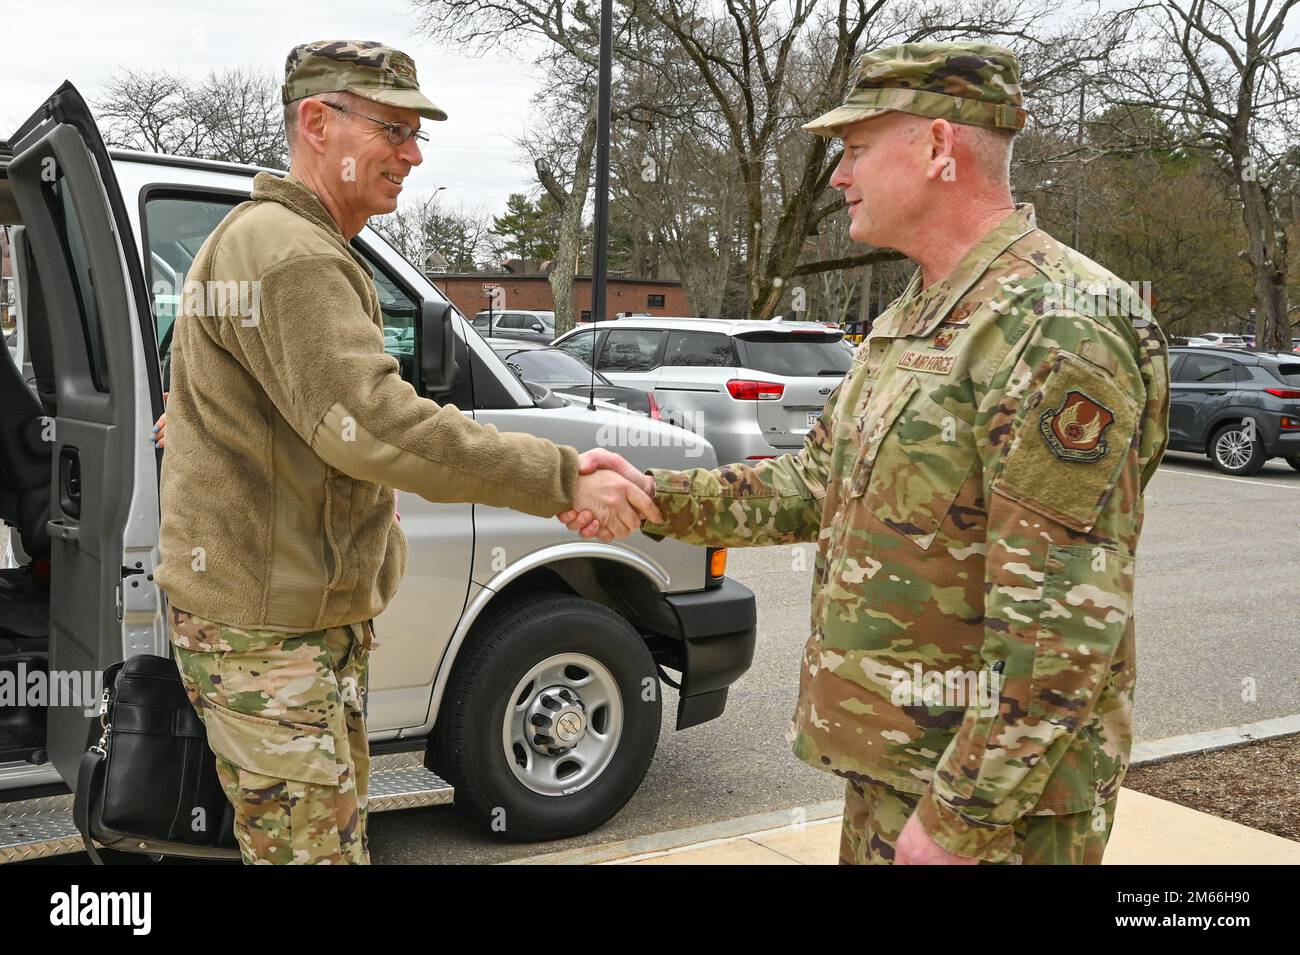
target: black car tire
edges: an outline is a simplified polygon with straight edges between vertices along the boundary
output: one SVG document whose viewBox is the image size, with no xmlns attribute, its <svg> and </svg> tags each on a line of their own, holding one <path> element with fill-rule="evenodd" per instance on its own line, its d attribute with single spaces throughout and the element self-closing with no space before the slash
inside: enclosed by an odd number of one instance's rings
<svg viewBox="0 0 1300 955">
<path fill-rule="evenodd" d="M 1242 476 L 1256 474 L 1262 469 L 1266 459 L 1264 448 L 1257 431 L 1253 438 L 1248 436 L 1241 420 L 1224 424 L 1214 432 L 1209 445 L 1209 456 L 1215 468 L 1225 474 Z M 1248 454 L 1242 455 L 1248 449 Z"/>
<path fill-rule="evenodd" d="M 455 801 L 497 837 L 512 841 L 537 842 L 579 835 L 597 828 L 620 810 L 640 786 L 657 747 L 661 718 L 661 699 L 656 667 L 643 639 L 624 618 L 596 602 L 567 593 L 531 593 L 489 609 L 476 624 L 458 658 L 443 699 L 426 758 L 430 768 L 455 786 Z M 616 685 L 621 709 L 621 730 L 604 767 L 577 791 L 550 796 L 528 788 L 512 767 L 503 735 L 508 709 L 520 681 L 544 661 L 573 653 L 597 661 Z M 533 682 L 515 702 L 543 695 Z M 593 708 L 587 714 L 593 726 L 599 709 Z M 536 763 L 539 754 L 523 753 Z"/>
<path fill-rule="evenodd" d="M 1285 458 L 1286 462 L 1295 470 L 1300 471 L 1300 455 Z"/>
</svg>

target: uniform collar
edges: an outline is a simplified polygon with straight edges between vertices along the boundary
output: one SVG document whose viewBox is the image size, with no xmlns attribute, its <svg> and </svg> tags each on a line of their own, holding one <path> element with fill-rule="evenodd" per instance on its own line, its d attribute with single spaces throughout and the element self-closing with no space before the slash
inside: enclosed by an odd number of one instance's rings
<svg viewBox="0 0 1300 955">
<path fill-rule="evenodd" d="M 893 316 L 877 333 L 880 337 L 926 337 L 948 315 L 961 299 L 979 280 L 997 258 L 1019 239 L 1036 229 L 1035 213 L 1032 204 L 1022 203 L 974 245 L 946 278 L 925 289 L 921 289 L 921 272 L 919 267 L 899 300 Z"/>
<path fill-rule="evenodd" d="M 304 183 L 292 175 L 278 176 L 261 171 L 255 176 L 251 195 L 254 200 L 274 201 L 330 233 L 351 255 L 367 274 L 373 276 L 373 271 L 369 265 L 344 238 L 339 227 L 314 191 Z"/>
</svg>

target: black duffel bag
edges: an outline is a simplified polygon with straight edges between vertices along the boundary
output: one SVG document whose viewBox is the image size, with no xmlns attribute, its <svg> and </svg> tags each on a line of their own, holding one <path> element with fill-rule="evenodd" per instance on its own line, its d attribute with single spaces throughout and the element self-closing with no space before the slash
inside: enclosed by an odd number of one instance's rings
<svg viewBox="0 0 1300 955">
<path fill-rule="evenodd" d="M 122 851 L 206 859 L 238 859 L 240 855 L 233 831 L 233 811 L 218 780 L 214 755 L 208 745 L 205 728 L 188 699 L 174 660 L 142 653 L 110 667 L 105 674 L 105 692 L 101 704 L 101 727 L 91 732 L 91 743 L 80 764 L 74 800 L 74 817 L 93 863 L 103 864 L 94 844 Z"/>
</svg>

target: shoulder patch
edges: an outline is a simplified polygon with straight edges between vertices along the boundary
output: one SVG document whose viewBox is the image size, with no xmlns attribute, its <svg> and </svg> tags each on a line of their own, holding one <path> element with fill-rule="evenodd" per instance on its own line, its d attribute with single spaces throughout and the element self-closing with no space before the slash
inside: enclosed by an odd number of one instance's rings
<svg viewBox="0 0 1300 955">
<path fill-rule="evenodd" d="M 1091 530 L 1130 456 L 1129 451 L 1138 426 L 1141 402 L 1127 391 L 1115 377 L 1073 354 L 1057 351 L 1035 372 L 1033 389 L 1026 397 L 1025 409 L 992 484 L 994 490 L 1077 531 Z"/>
<path fill-rule="evenodd" d="M 1106 429 L 1114 422 L 1115 414 L 1082 391 L 1072 390 L 1066 396 L 1060 408 L 1046 410 L 1040 417 L 1040 431 L 1052 452 L 1063 461 L 1092 462 L 1104 457 L 1109 448 L 1104 436 Z"/>
</svg>

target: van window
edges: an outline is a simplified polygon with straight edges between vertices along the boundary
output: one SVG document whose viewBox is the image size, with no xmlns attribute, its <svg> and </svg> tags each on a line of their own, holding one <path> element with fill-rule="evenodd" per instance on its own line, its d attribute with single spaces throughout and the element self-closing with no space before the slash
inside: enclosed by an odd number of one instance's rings
<svg viewBox="0 0 1300 955">
<path fill-rule="evenodd" d="M 385 352 L 397 358 L 402 378 L 416 388 L 417 384 L 415 373 L 415 324 L 418 318 L 418 305 L 374 260 L 369 260 L 374 272 L 374 282 L 383 319 Z"/>
<path fill-rule="evenodd" d="M 658 356 L 665 336 L 662 331 L 651 329 L 616 329 L 609 332 L 601 352 L 600 363 L 598 367 L 599 371 L 632 372 L 648 371 L 658 366 Z"/>
<path fill-rule="evenodd" d="M 235 196 L 191 195 L 151 192 L 146 200 L 144 228 L 152 304 L 157 340 L 160 346 L 174 322 L 186 276 L 200 248 L 209 235 L 233 208 L 244 199 Z"/>
<path fill-rule="evenodd" d="M 592 347 L 595 334 L 595 329 L 585 329 L 553 345 L 588 364 L 592 364 Z"/>
<path fill-rule="evenodd" d="M 797 333 L 772 333 L 747 334 L 738 339 L 744 367 L 771 374 L 795 377 L 810 377 L 844 375 L 851 366 L 853 354 L 842 346 L 838 337 Z"/>
<path fill-rule="evenodd" d="M 672 331 L 669 335 L 663 365 L 668 366 L 711 367 L 733 367 L 737 364 L 735 352 L 730 336 L 716 332 Z"/>
</svg>

